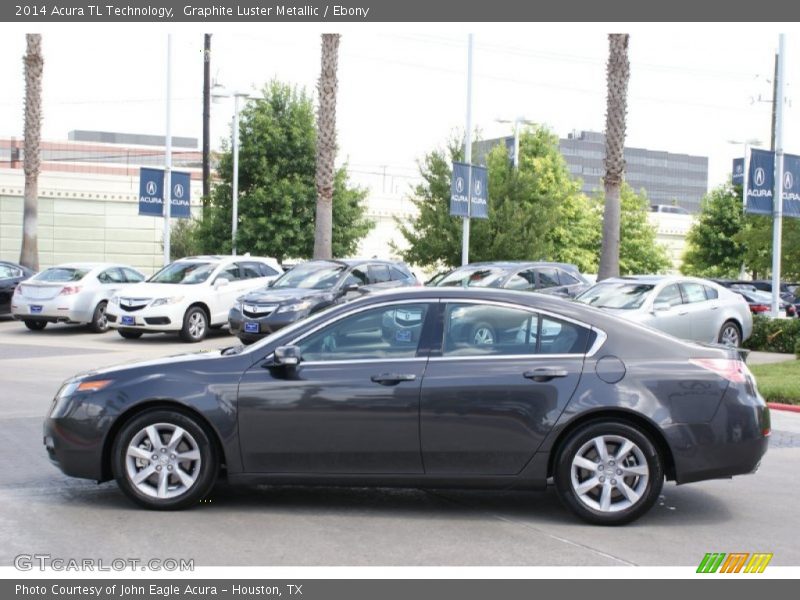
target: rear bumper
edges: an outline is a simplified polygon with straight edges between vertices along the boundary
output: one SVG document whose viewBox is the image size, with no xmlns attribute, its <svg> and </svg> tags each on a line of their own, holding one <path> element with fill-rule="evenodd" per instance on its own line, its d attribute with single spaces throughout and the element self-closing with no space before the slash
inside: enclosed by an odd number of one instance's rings
<svg viewBox="0 0 800 600">
<path fill-rule="evenodd" d="M 768 448 L 770 428 L 770 416 L 769 409 L 759 394 L 751 395 L 744 386 L 731 385 L 726 392 L 715 415 L 707 424 L 676 424 L 665 427 L 664 432 L 673 454 L 675 465 L 676 482 L 680 484 L 709 479 L 726 478 L 755 472 Z"/>
<path fill-rule="evenodd" d="M 56 299 L 42 301 L 24 299 L 12 302 L 11 313 L 14 319 L 24 321 L 28 320 L 33 321 L 79 323 L 86 323 L 91 322 L 93 315 L 93 309 L 90 311 L 76 308 L 70 300 Z M 41 307 L 36 309 L 31 307 Z"/>
</svg>

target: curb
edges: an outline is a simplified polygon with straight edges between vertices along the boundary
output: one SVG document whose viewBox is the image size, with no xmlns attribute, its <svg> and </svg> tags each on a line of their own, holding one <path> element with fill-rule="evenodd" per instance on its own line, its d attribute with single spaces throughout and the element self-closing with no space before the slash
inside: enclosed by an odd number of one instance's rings
<svg viewBox="0 0 800 600">
<path fill-rule="evenodd" d="M 783 411 L 800 413 L 800 405 L 792 405 L 788 404 L 768 402 L 767 405 L 770 409 L 777 410 L 781 410 Z"/>
</svg>

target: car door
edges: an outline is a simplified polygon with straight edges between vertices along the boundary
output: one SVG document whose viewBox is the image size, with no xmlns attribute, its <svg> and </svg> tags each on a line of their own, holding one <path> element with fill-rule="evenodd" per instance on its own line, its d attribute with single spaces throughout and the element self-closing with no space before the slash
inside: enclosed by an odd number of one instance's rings
<svg viewBox="0 0 800 600">
<path fill-rule="evenodd" d="M 566 286 L 562 286 L 560 282 L 557 269 L 550 267 L 544 267 L 536 269 L 538 281 L 537 286 L 537 290 L 547 290 L 548 293 L 562 294 L 566 294 L 567 292 Z"/>
<path fill-rule="evenodd" d="M 687 312 L 688 332 L 687 339 L 709 342 L 715 341 L 720 326 L 717 317 L 719 311 L 715 301 L 709 301 L 706 294 L 705 286 L 697 282 L 689 281 L 680 282 L 681 291 L 684 298 L 684 308 Z"/>
<path fill-rule="evenodd" d="M 371 288 L 376 290 L 387 289 L 400 286 L 398 282 L 392 280 L 388 265 L 379 263 L 373 263 L 368 265 L 368 272 L 369 284 Z"/>
<path fill-rule="evenodd" d="M 378 307 L 356 310 L 291 342 L 298 346 L 303 358 L 299 366 L 287 371 L 286 367 L 271 367 L 268 355 L 244 373 L 240 383 L 238 406 L 241 452 L 246 470 L 250 472 L 339 474 L 419 474 L 423 473 L 419 435 L 419 394 L 427 359 L 427 351 L 419 351 L 420 336 L 432 311 L 429 302 L 392 302 Z M 412 323 L 399 323 L 396 317 L 397 312 L 420 317 Z"/>
<path fill-rule="evenodd" d="M 476 475 L 511 475 L 519 473 L 531 459 L 572 396 L 580 378 L 587 345 L 594 334 L 589 328 L 555 316 L 539 313 L 523 306 L 478 302 L 455 302 L 441 305 L 441 339 L 439 351 L 431 354 L 421 389 L 420 422 L 422 451 L 426 474 Z"/>
<path fill-rule="evenodd" d="M 235 303 L 236 299 L 245 292 L 243 287 L 247 282 L 242 277 L 240 266 L 238 262 L 234 262 L 226 265 L 220 270 L 214 278 L 211 284 L 210 296 L 207 303 L 211 312 L 211 324 L 223 323 L 227 321 L 228 313 Z M 221 284 L 221 280 L 226 280 L 228 284 Z"/>
<path fill-rule="evenodd" d="M 5 314 L 10 312 L 10 305 L 14 290 L 16 286 L 21 278 L 21 271 L 9 265 L 0 264 L 0 314 Z"/>
<path fill-rule="evenodd" d="M 689 312 L 678 284 L 669 284 L 662 288 L 654 297 L 651 309 L 653 317 L 647 324 L 676 337 L 683 339 L 690 339 L 690 327 Z"/>
</svg>

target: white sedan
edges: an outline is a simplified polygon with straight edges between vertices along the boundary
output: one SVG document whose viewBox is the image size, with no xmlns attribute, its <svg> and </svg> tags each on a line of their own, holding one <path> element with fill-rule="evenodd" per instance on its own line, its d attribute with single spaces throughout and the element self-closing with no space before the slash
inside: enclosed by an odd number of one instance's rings
<svg viewBox="0 0 800 600">
<path fill-rule="evenodd" d="M 144 333 L 167 332 L 178 332 L 185 342 L 198 342 L 205 338 L 208 329 L 222 327 L 227 321 L 229 312 L 238 297 L 246 293 L 265 286 L 284 271 L 275 259 L 249 256 L 198 256 L 178 260 L 164 267 L 144 283 L 120 290 L 112 299 L 107 310 L 109 326 L 117 330 L 122 337 L 132 339 L 141 337 Z"/>
<path fill-rule="evenodd" d="M 695 341 L 724 344 L 738 347 L 752 333 L 752 316 L 748 305 L 740 295 L 711 281 L 692 277 L 672 276 L 631 276 L 603 280 L 577 296 L 576 301 L 607 310 L 619 316 L 660 330 L 679 338 Z"/>
<path fill-rule="evenodd" d="M 131 266 L 111 263 L 70 263 L 48 268 L 21 283 L 16 287 L 11 304 L 11 313 L 15 319 L 22 320 L 29 329 L 35 331 L 44 329 L 48 323 L 60 322 L 78 324 L 88 324 L 93 332 L 102 333 L 108 329 L 106 313 L 109 300 L 121 288 L 144 280 L 145 276 Z"/>
</svg>

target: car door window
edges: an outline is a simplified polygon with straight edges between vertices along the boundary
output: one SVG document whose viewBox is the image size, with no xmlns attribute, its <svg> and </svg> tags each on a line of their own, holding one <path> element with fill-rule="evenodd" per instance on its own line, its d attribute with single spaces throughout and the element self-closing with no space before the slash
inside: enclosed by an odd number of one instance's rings
<svg viewBox="0 0 800 600">
<path fill-rule="evenodd" d="M 216 279 L 217 280 L 225 279 L 229 281 L 236 281 L 241 279 L 239 263 L 234 263 L 224 268 L 219 274 Z"/>
<path fill-rule="evenodd" d="M 366 310 L 347 317 L 310 335 L 296 343 L 305 362 L 317 362 L 349 360 L 370 360 L 408 358 L 415 358 L 428 308 L 428 304 L 403 304 Z"/>
<path fill-rule="evenodd" d="M 535 270 L 531 269 L 527 269 L 519 272 L 513 275 L 504 286 L 507 289 L 522 291 L 530 291 L 535 289 L 536 285 L 535 274 Z"/>
<path fill-rule="evenodd" d="M 120 269 L 116 268 L 110 268 L 105 270 L 98 274 L 97 278 L 100 283 L 105 284 L 124 283 L 125 279 Z"/>
<path fill-rule="evenodd" d="M 680 284 L 687 304 L 703 302 L 707 300 L 705 289 L 705 287 L 701 284 L 693 282 L 685 282 Z"/>
<path fill-rule="evenodd" d="M 680 290 L 677 284 L 671 284 L 662 289 L 657 296 L 654 302 L 657 304 L 660 303 L 665 303 L 672 307 L 682 304 L 683 301 Z"/>
<path fill-rule="evenodd" d="M 369 265 L 368 269 L 368 273 L 369 279 L 371 284 L 380 283 L 384 283 L 390 281 L 391 279 L 389 271 L 388 266 L 384 265 Z"/>
<path fill-rule="evenodd" d="M 705 293 L 708 300 L 713 300 L 718 299 L 718 292 L 716 289 L 709 286 L 704 286 Z"/>
<path fill-rule="evenodd" d="M 132 269 L 126 268 L 121 268 L 126 282 L 133 283 L 144 281 L 144 276 L 136 271 Z"/>
<path fill-rule="evenodd" d="M 588 329 L 579 325 L 549 316 L 543 316 L 525 309 L 492 305 L 449 303 L 445 312 L 443 350 L 443 356 L 517 355 L 534 354 L 565 354 L 584 353 L 591 333 Z"/>
<path fill-rule="evenodd" d="M 261 273 L 260 264 L 253 262 L 245 262 L 241 263 L 242 279 L 248 279 L 259 278 L 263 276 Z"/>
<path fill-rule="evenodd" d="M 369 279 L 364 269 L 356 267 L 351 270 L 348 274 L 343 284 L 345 286 L 354 284 L 360 286 L 369 284 Z"/>
<path fill-rule="evenodd" d="M 11 278 L 19 276 L 19 273 L 14 269 L 9 266 L 5 265 L 0 265 L 0 279 L 4 279 Z"/>
<path fill-rule="evenodd" d="M 558 274 L 561 285 L 569 286 L 574 285 L 581 282 L 574 276 L 562 270 L 558 270 Z"/>
<path fill-rule="evenodd" d="M 260 276 L 265 277 L 270 277 L 275 276 L 279 274 L 277 270 L 268 265 L 264 263 L 257 263 L 260 274 Z"/>
<path fill-rule="evenodd" d="M 560 285 L 557 273 L 555 268 L 551 268 L 538 269 L 539 285 L 540 288 L 544 288 L 555 287 Z"/>
</svg>

